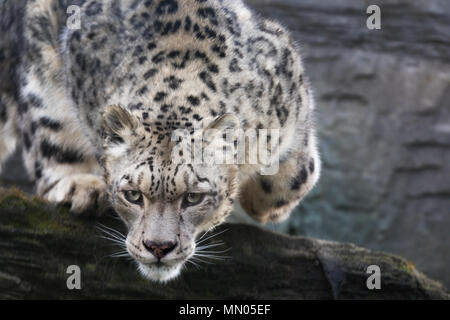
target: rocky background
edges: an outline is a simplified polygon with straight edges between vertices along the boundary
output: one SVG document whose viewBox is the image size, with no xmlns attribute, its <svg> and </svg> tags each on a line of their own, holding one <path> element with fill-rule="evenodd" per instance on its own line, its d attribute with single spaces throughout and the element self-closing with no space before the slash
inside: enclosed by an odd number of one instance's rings
<svg viewBox="0 0 450 320">
<path fill-rule="evenodd" d="M 307 72 L 315 92 L 320 141 L 324 167 L 319 185 L 297 210 L 289 221 L 273 228 L 291 233 L 341 241 L 348 241 L 367 247 L 396 253 L 408 258 L 429 276 L 450 286 L 450 177 L 450 1 L 444 0 L 369 0 L 247 0 L 249 4 L 264 15 L 277 19 L 290 29 L 302 48 Z M 366 7 L 375 3 L 381 7 L 381 30 L 369 30 L 366 26 Z"/>
<path fill-rule="evenodd" d="M 369 0 L 247 0 L 248 4 L 262 14 L 277 19 L 289 28 L 301 45 L 307 72 L 315 92 L 317 108 L 317 121 L 323 161 L 323 173 L 319 184 L 287 222 L 269 228 L 293 234 L 299 234 L 323 239 L 352 242 L 365 247 L 396 253 L 406 257 L 429 276 L 450 286 L 450 217 L 450 0 Z M 2 175 L 2 185 L 18 184 L 25 190 L 32 190 L 31 184 L 24 177 L 20 161 L 15 157 Z M 381 7 L 381 30 L 367 30 L 366 25 L 366 7 L 374 3 Z"/>
</svg>

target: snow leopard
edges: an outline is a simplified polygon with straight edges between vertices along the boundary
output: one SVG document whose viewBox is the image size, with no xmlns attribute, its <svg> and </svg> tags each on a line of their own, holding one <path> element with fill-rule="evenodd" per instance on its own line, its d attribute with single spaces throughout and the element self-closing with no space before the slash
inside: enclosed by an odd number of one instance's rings
<svg viewBox="0 0 450 320">
<path fill-rule="evenodd" d="M 313 95 L 303 67 L 299 47 L 285 27 L 252 11 L 240 0 L 2 0 L 0 8 L 0 166 L 20 144 L 26 171 L 35 182 L 36 195 L 52 203 L 69 204 L 72 212 L 77 215 L 114 209 L 126 225 L 127 234 L 123 241 L 129 255 L 136 260 L 142 274 L 151 280 L 164 282 L 176 278 L 185 263 L 195 256 L 199 236 L 219 225 L 237 208 L 260 223 L 283 221 L 318 182 L 321 166 L 315 129 Z M 260 134 L 277 149 L 269 158 L 269 163 L 277 161 L 277 171 L 265 175 L 261 169 L 265 165 L 258 159 L 253 163 L 219 163 L 179 161 L 184 150 L 193 150 L 193 135 L 208 130 L 217 132 L 201 139 L 200 150 L 210 147 L 217 152 L 236 145 L 237 138 L 233 136 L 232 144 L 225 142 L 225 132 L 279 132 L 276 136 Z M 186 139 L 172 139 L 179 130 L 188 134 Z M 244 159 L 251 154 L 246 146 Z"/>
</svg>

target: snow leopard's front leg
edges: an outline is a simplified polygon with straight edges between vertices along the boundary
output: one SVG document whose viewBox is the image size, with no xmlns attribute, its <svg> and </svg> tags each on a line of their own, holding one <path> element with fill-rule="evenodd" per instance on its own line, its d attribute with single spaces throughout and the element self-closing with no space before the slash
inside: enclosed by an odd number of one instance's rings
<svg viewBox="0 0 450 320">
<path fill-rule="evenodd" d="M 21 96 L 22 101 L 18 109 L 19 113 L 19 120 L 23 143 L 23 155 L 25 166 L 30 176 L 35 179 L 38 195 L 51 202 L 58 203 L 70 203 L 72 212 L 81 213 L 93 208 L 98 213 L 105 205 L 106 186 L 103 180 L 103 173 L 95 155 L 95 149 L 84 133 L 83 128 L 76 114 L 75 107 L 70 97 L 66 92 L 62 75 L 62 63 L 58 43 L 59 25 L 55 6 L 56 0 L 42 0 L 27 4 L 24 33 L 25 37 L 25 53 L 22 66 Z"/>
<path fill-rule="evenodd" d="M 287 218 L 292 211 L 313 187 L 319 179 L 321 165 L 314 136 L 310 136 L 307 142 L 296 151 L 289 152 L 285 159 L 281 159 L 278 172 L 273 175 L 264 175 L 256 174 L 244 182 L 240 188 L 239 197 L 240 202 L 244 210 L 255 219 L 263 223 L 270 221 L 274 222 L 278 222 Z"/>
<path fill-rule="evenodd" d="M 105 194 L 106 186 L 103 180 L 103 172 L 95 156 L 94 148 L 82 131 L 79 121 L 70 107 L 70 102 L 59 89 L 48 84 L 43 86 L 34 76 L 32 71 L 26 75 L 27 84 L 22 90 L 24 97 L 23 103 L 28 110 L 22 113 L 21 127 L 23 140 L 23 157 L 25 165 L 30 176 L 35 179 L 36 183 L 37 194 L 50 202 L 71 204 L 71 211 L 77 214 L 84 212 L 90 209 L 100 212 L 105 207 L 106 201 Z"/>
</svg>

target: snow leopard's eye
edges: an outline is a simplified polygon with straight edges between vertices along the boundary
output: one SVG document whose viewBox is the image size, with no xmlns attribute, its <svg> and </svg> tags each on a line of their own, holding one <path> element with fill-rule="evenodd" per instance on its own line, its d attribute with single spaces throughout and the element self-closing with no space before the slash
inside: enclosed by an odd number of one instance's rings
<svg viewBox="0 0 450 320">
<path fill-rule="evenodd" d="M 124 193 L 126 200 L 132 203 L 140 205 L 142 204 L 142 196 L 141 192 L 132 190 L 128 190 L 130 191 L 125 191 Z"/>
<path fill-rule="evenodd" d="M 202 202 L 205 197 L 205 194 L 203 193 L 187 193 L 184 197 L 183 201 L 183 205 L 184 207 L 193 206 L 198 204 Z"/>
</svg>

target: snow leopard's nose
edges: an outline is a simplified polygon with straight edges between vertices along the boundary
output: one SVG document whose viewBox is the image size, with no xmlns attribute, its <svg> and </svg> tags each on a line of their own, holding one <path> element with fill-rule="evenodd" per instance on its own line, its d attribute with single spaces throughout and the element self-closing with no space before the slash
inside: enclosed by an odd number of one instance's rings
<svg viewBox="0 0 450 320">
<path fill-rule="evenodd" d="M 161 259 L 169 253 L 177 246 L 177 242 L 156 242 L 148 240 L 143 240 L 143 244 L 146 249 L 156 257 L 156 258 Z"/>
</svg>

